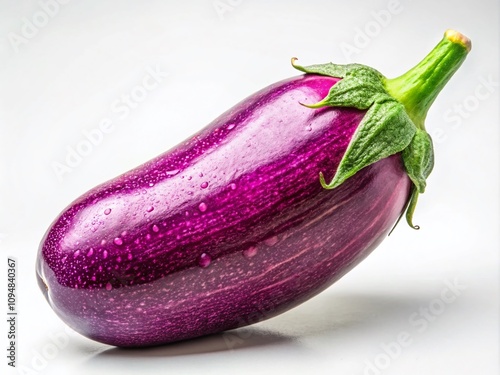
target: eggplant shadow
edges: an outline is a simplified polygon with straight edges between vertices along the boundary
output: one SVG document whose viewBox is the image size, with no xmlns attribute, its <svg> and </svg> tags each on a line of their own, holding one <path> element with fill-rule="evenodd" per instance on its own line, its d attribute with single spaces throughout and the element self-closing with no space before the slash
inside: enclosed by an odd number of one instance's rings
<svg viewBox="0 0 500 375">
<path fill-rule="evenodd" d="M 91 373 L 100 373 L 107 368 L 119 371 L 122 375 L 140 373 L 141 369 L 183 369 L 178 373 L 195 373 L 208 363 L 218 362 L 225 363 L 229 366 L 246 361 L 253 362 L 270 355 L 276 355 L 278 361 L 281 355 L 288 356 L 294 355 L 307 357 L 313 350 L 304 341 L 316 338 L 333 337 L 334 346 L 328 349 L 335 356 L 335 343 L 341 346 L 347 337 L 361 337 L 382 330 L 394 331 L 407 324 L 407 318 L 418 306 L 428 303 L 430 296 L 416 294 L 408 295 L 342 294 L 326 291 L 294 309 L 266 321 L 250 326 L 207 336 L 158 346 L 142 348 L 107 348 L 93 355 L 79 365 Z"/>
</svg>

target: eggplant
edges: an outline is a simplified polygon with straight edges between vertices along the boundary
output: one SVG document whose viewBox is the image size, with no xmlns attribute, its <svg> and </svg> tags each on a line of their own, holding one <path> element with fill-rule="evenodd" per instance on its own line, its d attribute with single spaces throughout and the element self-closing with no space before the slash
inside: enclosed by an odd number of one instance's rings
<svg viewBox="0 0 500 375">
<path fill-rule="evenodd" d="M 37 281 L 51 307 L 62 320 L 79 333 L 98 342 L 123 347 L 151 346 L 187 339 L 232 329 L 273 317 L 306 301 L 331 285 L 372 252 L 405 212 L 410 226 L 417 196 L 425 189 L 425 180 L 433 167 L 432 145 L 423 125 L 426 113 L 437 94 L 461 64 L 470 48 L 470 40 L 455 31 L 447 31 L 444 38 L 424 60 L 400 78 L 387 79 L 374 69 L 358 64 L 345 65 L 325 64 L 302 67 L 292 58 L 292 64 L 304 74 L 275 83 L 248 97 L 181 144 L 148 162 L 92 189 L 71 203 L 51 224 L 40 244 L 36 266 Z"/>
</svg>

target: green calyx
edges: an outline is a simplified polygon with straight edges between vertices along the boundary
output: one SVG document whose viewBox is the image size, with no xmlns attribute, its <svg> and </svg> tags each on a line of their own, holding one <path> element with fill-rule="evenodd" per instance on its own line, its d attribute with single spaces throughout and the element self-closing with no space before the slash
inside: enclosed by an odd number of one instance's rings
<svg viewBox="0 0 500 375">
<path fill-rule="evenodd" d="M 318 108 L 326 106 L 339 107 L 351 107 L 367 111 L 355 132 L 332 180 L 328 184 L 321 171 L 319 175 L 321 185 L 327 189 L 334 189 L 360 170 L 369 165 L 396 153 L 401 153 L 406 171 L 413 184 L 411 195 L 405 211 L 408 224 L 415 229 L 420 229 L 413 222 L 413 216 L 419 195 L 425 191 L 426 181 L 433 168 L 434 156 L 431 138 L 425 129 L 424 122 L 428 110 L 438 94 L 462 63 L 471 47 L 469 39 L 455 31 L 449 29 L 435 48 L 416 66 L 400 77 L 388 79 L 374 69 L 360 64 L 340 65 L 329 63 L 303 67 L 297 64 L 295 58 L 291 59 L 293 67 L 307 74 L 319 74 L 342 79 L 332 86 L 327 96 L 317 103 L 305 106 L 312 108 Z"/>
</svg>

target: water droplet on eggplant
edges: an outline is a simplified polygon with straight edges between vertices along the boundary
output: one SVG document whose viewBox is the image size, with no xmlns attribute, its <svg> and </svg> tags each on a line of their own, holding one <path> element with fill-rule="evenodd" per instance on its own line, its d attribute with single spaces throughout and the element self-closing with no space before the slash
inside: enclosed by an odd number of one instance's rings
<svg viewBox="0 0 500 375">
<path fill-rule="evenodd" d="M 265 245 L 269 246 L 273 246 L 279 241 L 277 236 L 272 236 L 263 241 Z"/>
<path fill-rule="evenodd" d="M 199 258 L 198 261 L 198 265 L 203 268 L 205 268 L 209 266 L 211 262 L 212 259 L 211 258 L 208 254 L 204 253 L 202 253 Z"/>
<path fill-rule="evenodd" d="M 254 257 L 257 253 L 257 247 L 255 246 L 250 246 L 250 247 L 244 250 L 243 253 L 244 257 L 249 258 L 250 258 Z"/>
</svg>

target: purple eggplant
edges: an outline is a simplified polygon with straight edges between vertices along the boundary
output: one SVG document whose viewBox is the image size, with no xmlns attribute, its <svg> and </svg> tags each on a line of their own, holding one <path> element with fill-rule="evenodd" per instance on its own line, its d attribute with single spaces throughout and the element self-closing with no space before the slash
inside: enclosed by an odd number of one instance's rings
<svg viewBox="0 0 500 375">
<path fill-rule="evenodd" d="M 433 158 L 423 123 L 427 110 L 437 93 L 460 65 L 471 45 L 460 33 L 449 31 L 435 49 L 403 78 L 388 80 L 375 70 L 363 66 L 326 64 L 303 67 L 292 63 L 305 74 L 273 84 L 242 101 L 186 141 L 154 159 L 89 191 L 69 205 L 51 224 L 40 245 L 36 268 L 39 285 L 56 314 L 77 332 L 99 342 L 124 347 L 157 345 L 232 329 L 275 316 L 300 304 L 327 288 L 367 256 L 382 240 L 405 211 L 410 225 L 414 207 L 432 167 Z"/>
</svg>

